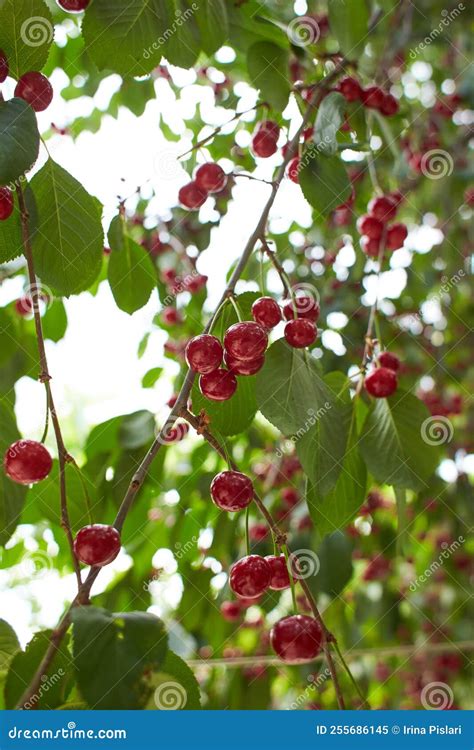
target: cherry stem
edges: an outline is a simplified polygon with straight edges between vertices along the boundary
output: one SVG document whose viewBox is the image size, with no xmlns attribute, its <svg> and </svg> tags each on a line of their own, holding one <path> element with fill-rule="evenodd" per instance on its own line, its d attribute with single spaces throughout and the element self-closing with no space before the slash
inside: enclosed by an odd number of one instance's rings
<svg viewBox="0 0 474 750">
<path fill-rule="evenodd" d="M 294 614 L 297 614 L 298 611 L 297 606 L 295 584 L 293 576 L 292 565 L 290 559 L 288 547 L 286 544 L 282 546 L 282 551 L 285 557 L 286 564 L 289 577 L 292 599 Z"/>
<path fill-rule="evenodd" d="M 236 314 L 239 322 L 242 322 L 242 315 L 239 307 L 233 295 L 234 294 L 228 296 L 228 298 L 235 311 Z"/>
<path fill-rule="evenodd" d="M 292 291 L 290 282 L 288 277 L 274 250 L 271 249 L 265 236 L 260 237 L 262 246 L 261 253 L 266 255 L 275 268 L 279 276 L 286 296 L 292 298 Z"/>
<path fill-rule="evenodd" d="M 265 107 L 268 105 L 264 102 L 261 102 L 256 105 L 242 112 L 237 113 L 230 119 L 213 130 L 210 134 L 194 144 L 192 147 L 177 157 L 178 160 L 199 149 L 219 134 L 221 130 L 240 118 L 244 115 L 256 110 L 261 107 Z"/>
<path fill-rule="evenodd" d="M 339 659 L 345 670 L 352 684 L 363 703 L 363 708 L 366 710 L 370 710 L 371 706 L 362 692 L 357 682 L 354 678 L 350 669 L 342 653 L 336 640 L 333 640 L 332 644 L 337 654 Z"/>
<path fill-rule="evenodd" d="M 249 518 L 250 512 L 249 510 L 250 506 L 247 506 L 245 516 L 245 535 L 246 549 L 247 555 L 250 555 L 250 548 L 249 527 Z"/>
</svg>

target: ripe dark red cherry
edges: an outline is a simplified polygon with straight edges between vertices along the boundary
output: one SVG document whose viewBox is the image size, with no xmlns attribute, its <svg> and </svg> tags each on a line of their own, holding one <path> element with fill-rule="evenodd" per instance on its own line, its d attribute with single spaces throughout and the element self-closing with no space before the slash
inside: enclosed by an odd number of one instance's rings
<svg viewBox="0 0 474 750">
<path fill-rule="evenodd" d="M 310 320 L 302 318 L 288 321 L 284 330 L 284 335 L 287 342 L 294 348 L 304 348 L 315 342 L 317 337 L 317 329 L 315 324 Z"/>
<path fill-rule="evenodd" d="M 249 477 L 239 471 L 221 471 L 211 482 L 210 493 L 213 501 L 220 509 L 232 512 L 238 511 L 244 509 L 251 503 L 253 496 L 253 484 Z"/>
<path fill-rule="evenodd" d="M 287 506 L 292 507 L 298 503 L 299 499 L 299 494 L 297 490 L 293 487 L 284 487 L 281 491 L 281 496 L 283 501 Z"/>
<path fill-rule="evenodd" d="M 281 321 L 282 317 L 281 309 L 277 302 L 272 297 L 261 297 L 254 302 L 252 306 L 252 315 L 256 323 L 265 328 L 273 328 Z"/>
<path fill-rule="evenodd" d="M 274 154 L 277 150 L 277 143 L 280 129 L 276 122 L 267 120 L 258 124 L 252 139 L 252 149 L 255 155 L 262 158 L 266 158 Z"/>
<path fill-rule="evenodd" d="M 379 108 L 380 112 L 386 116 L 393 116 L 398 112 L 399 108 L 399 104 L 396 98 L 392 94 L 388 93 L 384 93 L 382 103 Z"/>
<path fill-rule="evenodd" d="M 235 622 L 240 618 L 242 610 L 242 604 L 238 601 L 225 601 L 221 603 L 220 609 L 221 613 L 224 619 L 229 622 Z"/>
<path fill-rule="evenodd" d="M 280 130 L 279 124 L 274 121 L 270 120 L 264 120 L 257 124 L 256 132 L 264 132 L 273 136 L 273 138 L 277 140 L 279 136 Z"/>
<path fill-rule="evenodd" d="M 259 596 L 268 589 L 271 579 L 271 570 L 267 561 L 262 557 L 258 555 L 250 555 L 243 558 L 234 564 L 230 570 L 229 579 L 230 588 L 237 596 L 245 598 L 254 598 Z"/>
<path fill-rule="evenodd" d="M 48 79 L 39 72 L 34 71 L 26 73 L 19 78 L 14 92 L 15 96 L 21 98 L 29 104 L 37 112 L 44 111 L 50 104 L 53 98 L 53 89 Z"/>
<path fill-rule="evenodd" d="M 75 13 L 80 12 L 84 10 L 89 6 L 90 0 L 57 0 L 58 5 L 64 10 Z"/>
<path fill-rule="evenodd" d="M 270 635 L 271 644 L 274 650 L 281 659 L 285 661 L 303 661 L 312 659 L 320 653 L 322 641 L 322 632 L 318 623 L 314 618 L 304 615 L 295 615 L 286 617 L 276 623 L 272 629 Z"/>
<path fill-rule="evenodd" d="M 386 398 L 393 394 L 397 389 L 398 383 L 396 374 L 393 370 L 386 367 L 378 367 L 371 371 L 365 378 L 365 388 L 370 395 L 377 398 Z"/>
<path fill-rule="evenodd" d="M 194 371 L 200 374 L 208 374 L 218 369 L 222 363 L 223 349 L 219 339 L 209 334 L 201 334 L 191 339 L 186 346 L 185 355 L 188 366 Z"/>
<path fill-rule="evenodd" d="M 286 320 L 293 320 L 295 317 L 295 308 L 296 310 L 296 317 L 306 319 L 315 322 L 318 320 L 320 312 L 320 307 L 317 301 L 311 297 L 306 295 L 303 295 L 295 297 L 294 301 L 290 300 L 286 302 L 283 308 L 283 313 Z"/>
<path fill-rule="evenodd" d="M 369 202 L 368 207 L 369 214 L 373 217 L 384 223 L 390 221 L 395 217 L 397 209 L 397 205 L 395 200 L 388 196 L 380 196 L 374 198 Z"/>
<path fill-rule="evenodd" d="M 203 191 L 193 180 L 180 189 L 178 195 L 179 201 L 183 207 L 192 210 L 196 210 L 204 204 L 207 198 L 207 192 Z"/>
<path fill-rule="evenodd" d="M 396 372 L 400 369 L 400 362 L 399 358 L 395 355 L 387 351 L 384 351 L 379 355 L 378 360 L 379 363 L 382 367 L 387 368 Z"/>
<path fill-rule="evenodd" d="M 270 566 L 271 574 L 271 578 L 269 588 L 273 590 L 282 590 L 287 588 L 290 586 L 290 582 L 286 560 L 284 555 L 277 556 L 273 555 L 265 556 L 265 559 Z"/>
<path fill-rule="evenodd" d="M 362 92 L 362 88 L 359 83 L 355 78 L 351 77 L 346 77 L 340 81 L 338 89 L 347 101 L 352 102 L 357 101 L 361 99 Z"/>
<path fill-rule="evenodd" d="M 1 187 L 0 190 L 0 220 L 4 220 L 8 219 L 11 215 L 13 211 L 14 205 L 13 197 L 12 193 L 9 188 Z"/>
<path fill-rule="evenodd" d="M 227 183 L 227 176 L 222 168 L 216 163 L 211 162 L 201 165 L 196 171 L 194 178 L 196 185 L 203 191 L 209 193 L 219 192 L 224 189 Z"/>
<path fill-rule="evenodd" d="M 236 323 L 229 327 L 224 336 L 224 345 L 225 349 L 232 358 L 244 361 L 251 361 L 259 358 L 265 352 L 268 342 L 268 336 L 264 328 L 254 321 L 247 321 Z"/>
<path fill-rule="evenodd" d="M 364 253 L 368 256 L 372 258 L 378 258 L 380 251 L 380 239 L 372 239 L 364 235 L 361 239 L 361 246 Z"/>
<path fill-rule="evenodd" d="M 0 50 L 0 83 L 4 82 L 8 76 L 9 72 L 9 66 L 7 58 L 3 50 Z"/>
<path fill-rule="evenodd" d="M 386 242 L 387 247 L 391 250 L 395 250 L 402 247 L 407 237 L 408 233 L 406 225 L 402 223 L 395 223 L 388 228 Z"/>
<path fill-rule="evenodd" d="M 233 357 L 228 352 L 224 352 L 224 361 L 227 366 L 235 375 L 248 376 L 256 374 L 263 367 L 265 360 L 265 356 L 263 355 L 253 360 L 239 360 Z"/>
<path fill-rule="evenodd" d="M 233 372 L 219 368 L 212 372 L 201 375 L 199 382 L 199 386 L 202 394 L 207 398 L 214 401 L 224 401 L 230 399 L 234 394 L 237 388 L 237 381 Z"/>
<path fill-rule="evenodd" d="M 300 159 L 298 155 L 290 160 L 287 166 L 286 173 L 287 177 L 292 181 L 297 184 L 299 183 Z"/>
<path fill-rule="evenodd" d="M 98 524 L 83 527 L 78 533 L 74 541 L 74 551 L 77 558 L 83 563 L 87 565 L 103 566 L 112 562 L 117 556 L 120 551 L 121 544 L 119 532 L 113 526 Z"/>
<path fill-rule="evenodd" d="M 374 239 L 378 240 L 382 235 L 384 228 L 382 222 L 373 216 L 368 215 L 364 215 L 357 220 L 357 228 L 360 234 L 368 236 L 370 239 Z"/>
<path fill-rule="evenodd" d="M 162 314 L 162 318 L 164 323 L 168 325 L 175 325 L 181 322 L 181 318 L 180 314 L 176 308 L 170 306 L 163 309 Z"/>
<path fill-rule="evenodd" d="M 384 100 L 386 95 L 384 91 L 380 88 L 376 86 L 372 86 L 362 91 L 361 99 L 365 107 L 371 108 L 379 110 L 383 105 Z"/>
<path fill-rule="evenodd" d="M 50 453 L 41 443 L 31 440 L 19 440 L 12 444 L 7 450 L 4 457 L 4 469 L 7 476 L 14 482 L 27 485 L 39 482 L 46 478 L 50 473 L 52 466 L 52 459 Z"/>
<path fill-rule="evenodd" d="M 33 311 L 33 301 L 31 296 L 26 296 L 19 298 L 15 301 L 15 309 L 18 315 L 25 317 L 32 315 Z"/>
</svg>

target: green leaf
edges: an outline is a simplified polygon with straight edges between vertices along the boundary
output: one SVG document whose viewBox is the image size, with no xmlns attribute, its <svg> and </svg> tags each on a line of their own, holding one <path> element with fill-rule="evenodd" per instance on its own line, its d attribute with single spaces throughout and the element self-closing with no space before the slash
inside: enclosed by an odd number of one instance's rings
<svg viewBox="0 0 474 750">
<path fill-rule="evenodd" d="M 98 710 L 123 709 L 138 709 L 143 707 L 149 699 L 152 690 L 145 677 L 145 672 L 161 670 L 167 651 L 167 637 L 162 621 L 150 613 L 140 612 L 132 612 L 113 614 L 101 608 L 89 606 L 74 609 L 72 614 L 73 628 L 73 652 L 79 687 L 82 695 L 87 701 L 90 707 Z"/>
<path fill-rule="evenodd" d="M 142 387 L 146 388 L 150 388 L 154 386 L 157 381 L 160 377 L 163 371 L 163 367 L 156 367 L 151 369 L 143 376 L 142 381 Z"/>
<path fill-rule="evenodd" d="M 227 42 L 229 30 L 227 10 L 224 0 L 206 0 L 206 2 L 201 4 L 196 15 L 197 22 L 200 32 L 202 50 L 208 55 L 212 55 L 222 46 Z"/>
<path fill-rule="evenodd" d="M 108 266 L 108 280 L 117 306 L 126 313 L 131 314 L 144 306 L 148 301 L 156 282 L 156 275 L 149 256 L 145 249 L 136 243 L 127 233 L 125 218 L 119 214 L 112 220 L 108 234 L 108 239 L 111 250 Z"/>
<path fill-rule="evenodd" d="M 353 546 L 350 540 L 339 530 L 325 537 L 316 551 L 319 567 L 317 574 L 313 577 L 309 577 L 307 581 L 314 593 L 321 592 L 335 598 L 339 595 L 350 580 L 353 573 L 352 552 Z"/>
<path fill-rule="evenodd" d="M 335 154 L 337 150 L 337 133 L 344 120 L 344 112 L 347 107 L 347 103 L 344 97 L 338 92 L 330 92 L 322 101 L 318 109 L 315 125 L 314 141 L 320 152 L 329 155 Z"/>
<path fill-rule="evenodd" d="M 149 443 L 153 440 L 155 433 L 155 420 L 152 413 L 146 410 L 142 410 L 123 417 L 119 432 L 119 442 L 122 447 L 131 450 L 139 448 Z"/>
<path fill-rule="evenodd" d="M 185 68 L 191 68 L 197 60 L 201 47 L 199 27 L 196 15 L 201 12 L 201 7 L 192 0 L 166 0 L 171 20 L 170 24 L 162 38 L 163 47 L 161 52 L 170 63 Z"/>
<path fill-rule="evenodd" d="M 32 167 L 36 161 L 39 151 L 39 134 L 35 112 L 26 102 L 18 98 L 14 98 L 8 101 L 0 101 L 0 185 L 6 185 L 15 181 Z"/>
<path fill-rule="evenodd" d="M 67 329 L 67 314 L 62 300 L 57 299 L 50 304 L 42 319 L 42 324 L 44 337 L 53 341 L 56 342 L 62 339 Z"/>
<path fill-rule="evenodd" d="M 0 47 L 4 52 L 8 60 L 11 76 L 17 79 L 26 72 L 33 71 L 40 71 L 46 63 L 49 49 L 53 40 L 54 30 L 51 12 L 43 0 L 4 0 L 0 4 Z"/>
<path fill-rule="evenodd" d="M 247 65 L 250 78 L 255 87 L 260 90 L 261 99 L 268 102 L 274 109 L 280 112 L 285 108 L 288 101 L 290 90 L 288 78 L 288 53 L 276 44 L 266 41 L 261 41 L 252 45 L 247 52 Z"/>
<path fill-rule="evenodd" d="M 172 651 L 168 650 L 166 657 L 158 673 L 153 674 L 150 681 L 154 691 L 146 709 L 171 710 L 197 710 L 201 708 L 200 692 L 198 683 L 192 671 L 184 661 Z"/>
<path fill-rule="evenodd" d="M 18 202 L 15 198 L 13 212 L 9 218 L 0 222 L 0 264 L 13 260 L 24 252 L 20 212 Z M 24 183 L 23 190 L 26 205 L 29 215 L 28 223 L 31 232 L 37 223 L 36 208 L 33 194 L 29 185 Z"/>
<path fill-rule="evenodd" d="M 6 476 L 5 471 L 0 471 L 0 545 L 5 545 L 13 533 L 19 521 L 24 505 L 27 488 L 12 481 Z M 3 398 L 0 402 L 0 455 L 3 456 L 10 445 L 21 437 L 17 428 L 13 410 Z"/>
<path fill-rule="evenodd" d="M 160 63 L 168 35 L 176 23 L 167 8 L 166 0 L 149 0 L 145 3 L 141 0 L 94 0 L 88 9 L 84 19 L 82 29 L 86 51 L 100 70 L 109 69 L 125 76 L 141 76 L 149 73 Z"/>
<path fill-rule="evenodd" d="M 45 710 L 51 710 L 64 703 L 71 688 L 71 657 L 67 648 L 70 637 L 66 634 L 50 665 L 45 672 L 42 682 L 37 692 L 30 700 L 30 705 L 26 704 L 26 708 Z M 25 652 L 21 651 L 16 654 L 10 664 L 5 687 L 5 703 L 7 709 L 13 709 L 20 700 L 32 677 L 40 664 L 49 645 L 52 631 L 46 630 L 37 633 L 27 646 Z"/>
<path fill-rule="evenodd" d="M 387 399 L 376 399 L 365 420 L 360 439 L 360 450 L 369 471 L 379 483 L 389 484 L 399 488 L 418 490 L 423 489 L 438 463 L 438 452 L 436 448 L 423 440 L 423 424 L 429 417 L 429 412 L 421 401 L 408 392 L 399 389 L 394 395 Z"/>
<path fill-rule="evenodd" d="M 321 218 L 325 217 L 339 205 L 347 200 L 351 191 L 351 185 L 344 166 L 339 156 L 327 156 L 321 155 L 316 145 L 311 145 L 305 150 L 301 160 L 301 166 L 299 176 L 299 182 L 305 197 Z"/>
<path fill-rule="evenodd" d="M 15 655 L 21 649 L 17 636 L 15 632 L 9 623 L 2 619 L 0 619 L 0 672 L 6 670 L 10 662 Z"/>
<path fill-rule="evenodd" d="M 96 278 L 101 269 L 103 250 L 103 233 L 100 214 L 96 200 L 89 195 L 78 181 L 65 170 L 50 159 L 34 177 L 30 185 L 35 195 L 38 218 L 38 229 L 33 232 L 33 251 L 37 272 L 44 284 L 49 285 L 60 294 L 68 296 L 87 289 Z"/>
<path fill-rule="evenodd" d="M 367 42 L 369 15 L 368 6 L 366 0 L 328 0 L 329 23 L 332 32 L 337 38 L 341 52 L 350 60 L 357 59 L 362 53 Z"/>
</svg>

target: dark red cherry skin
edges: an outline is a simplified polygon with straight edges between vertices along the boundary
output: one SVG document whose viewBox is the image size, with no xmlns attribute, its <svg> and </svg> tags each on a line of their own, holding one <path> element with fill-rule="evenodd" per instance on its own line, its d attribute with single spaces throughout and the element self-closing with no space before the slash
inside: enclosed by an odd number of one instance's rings
<svg viewBox="0 0 474 750">
<path fill-rule="evenodd" d="M 267 158 L 277 152 L 277 139 L 272 132 L 262 129 L 255 133 L 252 139 L 252 149 L 254 154 L 258 157 L 263 158 Z"/>
<path fill-rule="evenodd" d="M 33 314 L 33 301 L 31 296 L 24 296 L 15 300 L 15 309 L 18 315 L 22 317 L 27 317 Z"/>
<path fill-rule="evenodd" d="M 382 235 L 384 228 L 384 226 L 382 222 L 373 216 L 368 215 L 364 215 L 357 220 L 357 228 L 360 234 L 368 236 L 370 239 L 374 239 L 378 240 Z"/>
<path fill-rule="evenodd" d="M 7 58 L 4 52 L 0 48 L 0 83 L 4 82 L 8 76 L 9 72 L 9 66 Z"/>
<path fill-rule="evenodd" d="M 398 384 L 396 372 L 386 367 L 378 367 L 370 372 L 365 379 L 365 388 L 370 395 L 376 398 L 385 398 L 391 396 L 397 389 Z"/>
<path fill-rule="evenodd" d="M 216 163 L 212 162 L 201 165 L 196 171 L 194 176 L 194 180 L 197 185 L 203 192 L 212 193 L 219 192 L 224 189 L 227 183 L 227 176 L 222 168 Z"/>
<path fill-rule="evenodd" d="M 396 250 L 402 247 L 408 235 L 408 231 L 406 225 L 402 223 L 395 223 L 388 228 L 386 241 L 386 245 L 388 249 L 392 250 Z"/>
<path fill-rule="evenodd" d="M 371 108 L 379 110 L 383 104 L 385 96 L 385 92 L 380 88 L 376 86 L 372 86 L 362 91 L 361 99 L 365 107 Z"/>
<path fill-rule="evenodd" d="M 222 616 L 225 620 L 229 622 L 233 622 L 237 621 L 240 617 L 242 612 L 242 604 L 238 601 L 225 601 L 221 603 L 220 609 Z"/>
<path fill-rule="evenodd" d="M 298 503 L 299 499 L 299 494 L 297 490 L 293 487 L 284 487 L 281 491 L 281 497 L 283 501 L 287 506 L 292 507 Z"/>
<path fill-rule="evenodd" d="M 253 360 L 239 360 L 233 357 L 228 352 L 224 352 L 224 360 L 226 365 L 235 375 L 248 376 L 256 374 L 263 367 L 265 360 L 265 356 L 263 355 Z"/>
<path fill-rule="evenodd" d="M 183 207 L 192 210 L 196 210 L 204 204 L 207 198 L 207 192 L 203 191 L 193 180 L 180 189 L 178 195 L 179 201 Z"/>
<path fill-rule="evenodd" d="M 269 564 L 271 572 L 271 578 L 269 588 L 276 591 L 285 589 L 290 586 L 290 582 L 286 560 L 284 555 L 277 556 L 273 555 L 265 556 L 265 559 Z"/>
<path fill-rule="evenodd" d="M 119 532 L 113 526 L 98 524 L 83 527 L 78 533 L 73 544 L 75 554 L 78 560 L 87 565 L 102 566 L 109 564 L 116 558 L 120 551 L 121 543 Z"/>
<path fill-rule="evenodd" d="M 0 187 L 0 220 L 5 220 L 9 218 L 13 212 L 14 206 L 13 196 L 11 191 L 5 187 Z"/>
<path fill-rule="evenodd" d="M 372 239 L 364 235 L 361 239 L 361 246 L 363 251 L 367 256 L 375 259 L 379 257 L 380 249 L 380 239 Z"/>
<path fill-rule="evenodd" d="M 231 568 L 229 576 L 229 582 L 231 590 L 238 596 L 244 598 L 255 598 L 259 596 L 267 590 L 270 584 L 271 578 L 271 570 L 267 561 L 262 557 L 258 555 L 249 555 L 236 562 Z"/>
<path fill-rule="evenodd" d="M 224 348 L 232 358 L 244 361 L 249 361 L 257 359 L 265 352 L 268 342 L 268 336 L 266 330 L 260 325 L 252 320 L 236 323 L 228 328 L 224 337 Z"/>
<path fill-rule="evenodd" d="M 346 77 L 340 81 L 338 88 L 341 93 L 347 101 L 352 102 L 357 101 L 361 99 L 362 92 L 362 88 L 359 83 L 355 78 L 351 77 Z"/>
<path fill-rule="evenodd" d="M 272 647 L 278 656 L 284 661 L 304 661 L 314 659 L 321 651 L 323 637 L 321 629 L 318 623 L 314 618 L 304 615 L 293 615 L 282 619 L 275 624 L 270 633 L 270 639 Z"/>
<path fill-rule="evenodd" d="M 255 322 L 264 328 L 270 329 L 276 326 L 281 321 L 282 317 L 281 309 L 277 302 L 272 297 L 261 297 L 254 302 L 252 306 L 252 316 Z"/>
<path fill-rule="evenodd" d="M 300 159 L 297 155 L 296 157 L 292 158 L 288 164 L 286 170 L 286 174 L 288 178 L 292 181 L 297 184 L 299 183 Z"/>
<path fill-rule="evenodd" d="M 57 0 L 59 7 L 66 11 L 75 13 L 80 12 L 84 10 L 89 6 L 90 0 Z"/>
<path fill-rule="evenodd" d="M 216 475 L 212 481 L 210 488 L 211 497 L 214 503 L 222 510 L 233 512 L 241 510 L 247 507 L 251 502 L 253 498 L 253 484 L 249 477 L 242 473 L 237 471 L 224 471 Z"/>
<path fill-rule="evenodd" d="M 398 112 L 399 108 L 399 104 L 397 100 L 393 95 L 389 93 L 385 93 L 381 104 L 379 110 L 383 115 L 388 116 L 393 116 Z"/>
<path fill-rule="evenodd" d="M 309 320 L 302 318 L 288 321 L 284 330 L 284 335 L 287 342 L 294 348 L 304 348 L 314 343 L 317 337 L 317 329 L 315 323 Z"/>
<path fill-rule="evenodd" d="M 202 394 L 210 400 L 217 401 L 225 401 L 231 398 L 234 394 L 237 388 L 237 381 L 233 372 L 220 368 L 209 373 L 201 375 L 199 382 L 199 386 Z"/>
<path fill-rule="evenodd" d="M 369 214 L 385 224 L 390 221 L 395 217 L 397 210 L 397 205 L 395 200 L 387 196 L 379 196 L 374 198 L 369 202 L 368 207 Z"/>
<path fill-rule="evenodd" d="M 50 453 L 41 443 L 31 440 L 19 440 L 12 444 L 7 450 L 4 457 L 4 469 L 7 476 L 16 483 L 25 485 L 34 484 L 43 480 L 49 475 L 52 467 L 52 459 Z"/>
<path fill-rule="evenodd" d="M 208 374 L 218 369 L 222 363 L 223 349 L 219 339 L 209 334 L 201 334 L 191 339 L 188 343 L 185 350 L 185 355 L 188 366 L 195 372 L 202 374 Z"/>
<path fill-rule="evenodd" d="M 294 301 L 290 300 L 286 302 L 283 308 L 283 313 L 286 320 L 294 320 L 296 311 L 296 318 L 303 318 L 313 322 L 317 322 L 320 312 L 320 307 L 317 301 L 311 297 L 306 295 L 296 296 Z"/>
<path fill-rule="evenodd" d="M 378 360 L 381 367 L 390 369 L 396 372 L 400 369 L 400 362 L 399 358 L 395 355 L 387 351 L 380 353 Z"/>
<path fill-rule="evenodd" d="M 15 96 L 20 98 L 27 102 L 37 112 L 44 111 L 50 104 L 53 98 L 53 89 L 48 79 L 39 72 L 33 71 L 24 74 L 18 81 L 14 92 Z"/>
</svg>

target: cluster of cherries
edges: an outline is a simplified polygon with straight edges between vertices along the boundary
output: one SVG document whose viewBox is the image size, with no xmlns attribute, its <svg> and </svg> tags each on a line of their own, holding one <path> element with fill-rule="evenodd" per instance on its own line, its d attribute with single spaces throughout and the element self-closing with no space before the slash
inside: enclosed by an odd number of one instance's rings
<svg viewBox="0 0 474 750">
<path fill-rule="evenodd" d="M 221 192 L 226 186 L 228 178 L 221 166 L 214 162 L 209 162 L 198 167 L 194 175 L 193 179 L 179 190 L 178 197 L 180 204 L 185 208 L 191 210 L 197 210 L 203 205 L 210 194 Z"/>
<path fill-rule="evenodd" d="M 368 204 L 368 213 L 360 217 L 357 222 L 357 228 L 361 236 L 361 246 L 364 253 L 369 257 L 378 258 L 383 243 L 383 248 L 393 251 L 402 247 L 408 234 L 407 226 L 400 222 L 391 223 L 395 217 L 402 198 L 401 194 L 393 192 L 387 195 L 374 197 Z"/>
<path fill-rule="evenodd" d="M 341 80 L 337 88 L 348 102 L 353 102 L 360 101 L 364 107 L 377 110 L 382 114 L 386 116 L 391 116 L 396 114 L 399 109 L 399 104 L 396 98 L 388 92 L 377 86 L 371 86 L 364 89 L 360 84 L 356 78 L 348 76 Z"/>
<path fill-rule="evenodd" d="M 378 398 L 385 398 L 391 396 L 397 389 L 398 385 L 397 372 L 400 367 L 400 362 L 397 356 L 392 353 L 386 351 L 379 354 L 375 367 L 369 373 L 366 377 L 364 384 L 367 391 L 371 396 Z"/>
<path fill-rule="evenodd" d="M 272 297 L 261 297 L 254 302 L 252 308 L 253 321 L 244 321 L 233 324 L 227 330 L 224 336 L 223 346 L 216 336 L 209 334 L 201 334 L 191 339 L 186 346 L 185 355 L 187 363 L 192 370 L 200 375 L 199 386 L 202 394 L 207 398 L 214 401 L 226 401 L 233 396 L 237 388 L 237 375 L 247 376 L 256 374 L 263 367 L 268 340 L 268 331 L 276 326 L 282 319 L 282 309 Z M 287 321 L 284 332 L 285 338 L 292 347 L 303 348 L 312 344 L 317 338 L 316 321 L 319 315 L 319 304 L 309 296 L 301 296 L 284 304 L 283 315 Z M 223 361 L 227 368 L 222 367 Z"/>
</svg>

